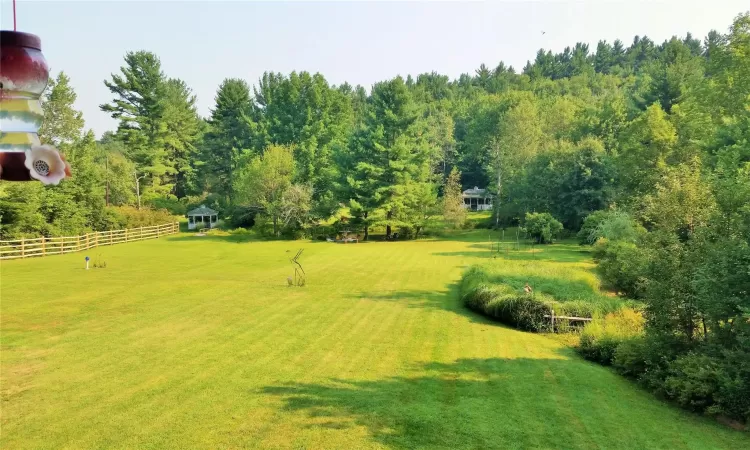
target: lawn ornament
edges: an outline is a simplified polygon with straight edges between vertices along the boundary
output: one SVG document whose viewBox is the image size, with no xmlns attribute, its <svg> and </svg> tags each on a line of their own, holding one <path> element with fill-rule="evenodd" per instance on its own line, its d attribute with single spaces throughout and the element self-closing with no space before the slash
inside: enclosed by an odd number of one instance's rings
<svg viewBox="0 0 750 450">
<path fill-rule="evenodd" d="M 71 176 L 70 166 L 56 148 L 50 145 L 42 145 L 39 139 L 38 131 L 43 119 L 43 115 L 40 98 L 47 85 L 49 77 L 49 69 L 41 50 L 41 39 L 36 35 L 15 31 L 0 31 L 0 179 L 10 181 L 28 181 L 37 180 L 45 184 L 57 184 L 63 179 Z M 14 29 L 15 27 L 15 6 L 14 8 Z"/>
<path fill-rule="evenodd" d="M 90 259 L 89 256 L 86 256 L 85 258 L 86 266 L 86 270 L 89 270 L 89 263 Z"/>
<path fill-rule="evenodd" d="M 288 259 L 292 264 L 294 268 L 294 279 L 292 280 L 290 276 L 288 279 L 289 284 L 290 282 L 290 287 L 292 281 L 297 286 L 301 287 L 305 286 L 306 282 L 306 275 L 299 261 L 299 257 L 300 257 L 304 250 L 305 249 L 300 249 L 293 258 Z"/>
</svg>

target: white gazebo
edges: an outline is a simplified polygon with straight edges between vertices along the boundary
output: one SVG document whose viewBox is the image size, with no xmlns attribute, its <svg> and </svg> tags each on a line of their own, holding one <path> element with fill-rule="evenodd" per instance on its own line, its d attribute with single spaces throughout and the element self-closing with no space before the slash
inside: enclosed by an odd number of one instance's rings
<svg viewBox="0 0 750 450">
<path fill-rule="evenodd" d="M 486 189 L 481 189 L 475 186 L 474 188 L 463 191 L 462 195 L 464 208 L 476 211 L 492 210 L 492 196 L 488 193 Z"/>
<path fill-rule="evenodd" d="M 188 218 L 188 229 L 192 230 L 197 228 L 199 224 L 203 223 L 205 228 L 213 228 L 217 226 L 218 222 L 218 212 L 209 208 L 202 204 L 201 206 L 188 212 L 187 214 Z"/>
</svg>

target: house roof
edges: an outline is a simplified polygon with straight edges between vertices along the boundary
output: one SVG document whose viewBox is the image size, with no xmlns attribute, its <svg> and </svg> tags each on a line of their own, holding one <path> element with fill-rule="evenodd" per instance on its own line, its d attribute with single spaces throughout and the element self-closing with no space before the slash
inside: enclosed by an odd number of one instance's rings
<svg viewBox="0 0 750 450">
<path fill-rule="evenodd" d="M 218 212 L 205 206 L 206 205 L 201 205 L 201 206 L 192 210 L 187 213 L 188 216 L 199 216 L 212 215 L 216 215 L 219 213 Z"/>
<path fill-rule="evenodd" d="M 489 196 L 486 189 L 481 189 L 475 186 L 473 189 L 468 189 L 463 191 L 463 195 L 469 197 L 484 197 Z"/>
</svg>

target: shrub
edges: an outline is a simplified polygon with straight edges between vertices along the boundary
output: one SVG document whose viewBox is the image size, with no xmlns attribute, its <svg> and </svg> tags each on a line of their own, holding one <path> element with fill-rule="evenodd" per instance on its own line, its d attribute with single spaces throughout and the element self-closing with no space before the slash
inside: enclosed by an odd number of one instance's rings
<svg viewBox="0 0 750 450">
<path fill-rule="evenodd" d="M 525 231 L 540 244 L 551 243 L 553 239 L 563 228 L 562 224 L 551 215 L 548 213 L 527 213 L 525 219 Z"/>
<path fill-rule="evenodd" d="M 601 218 L 589 236 L 589 242 L 595 243 L 599 238 L 605 238 L 610 241 L 622 241 L 634 243 L 645 233 L 645 229 L 632 218 L 629 214 L 622 211 L 608 211 Z"/>
<path fill-rule="evenodd" d="M 107 228 L 111 229 L 134 228 L 144 226 L 160 225 L 175 222 L 177 218 L 169 213 L 167 210 L 146 208 L 138 209 L 134 207 L 126 206 L 120 206 L 118 207 L 110 207 L 106 209 L 107 221 Z"/>
<path fill-rule="evenodd" d="M 620 345 L 643 334 L 644 320 L 642 313 L 630 308 L 623 308 L 616 312 L 610 313 L 603 317 L 595 317 L 593 321 L 586 325 L 582 331 L 578 351 L 587 359 L 606 365 L 612 364 L 617 350 Z"/>
<path fill-rule="evenodd" d="M 229 223 L 231 227 L 240 228 L 250 228 L 255 225 L 256 217 L 259 209 L 255 207 L 233 206 L 229 211 Z"/>
<path fill-rule="evenodd" d="M 637 378 L 641 375 L 646 372 L 648 365 L 645 358 L 646 352 L 646 343 L 644 337 L 636 337 L 623 341 L 615 350 L 614 355 L 612 360 L 612 364 L 619 373 L 626 376 Z"/>
<path fill-rule="evenodd" d="M 644 293 L 642 281 L 645 277 L 648 266 L 648 255 L 644 249 L 638 248 L 635 244 L 624 241 L 610 241 L 602 237 L 595 245 L 594 257 L 600 262 L 597 269 L 603 281 L 607 286 L 620 292 L 631 298 L 641 298 Z"/>
<path fill-rule="evenodd" d="M 187 204 L 173 195 L 166 195 L 168 196 L 150 198 L 146 203 L 153 209 L 166 209 L 170 214 L 178 216 L 185 216 L 187 212 Z"/>
<path fill-rule="evenodd" d="M 705 411 L 711 407 L 712 412 L 719 412 L 721 407 L 714 407 L 715 397 L 719 390 L 720 380 L 722 370 L 718 361 L 708 356 L 694 353 L 689 353 L 678 358 L 669 364 L 668 374 L 664 381 L 664 390 L 668 397 L 672 398 L 682 407 L 699 412 Z"/>
<path fill-rule="evenodd" d="M 592 245 L 600 237 L 595 233 L 601 222 L 603 222 L 608 216 L 608 211 L 600 210 L 601 211 L 596 211 L 588 215 L 585 219 L 577 235 L 578 240 L 581 245 Z"/>
</svg>

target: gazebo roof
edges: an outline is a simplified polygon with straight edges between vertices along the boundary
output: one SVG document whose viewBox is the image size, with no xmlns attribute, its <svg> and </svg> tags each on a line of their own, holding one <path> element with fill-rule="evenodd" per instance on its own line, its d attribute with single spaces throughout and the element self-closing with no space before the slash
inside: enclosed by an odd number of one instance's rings
<svg viewBox="0 0 750 450">
<path fill-rule="evenodd" d="M 483 197 L 488 196 L 487 191 L 486 189 L 481 189 L 477 187 L 472 188 L 474 189 L 468 189 L 463 191 L 463 195 L 469 197 Z"/>
<path fill-rule="evenodd" d="M 205 216 L 216 215 L 219 213 L 218 212 L 209 208 L 204 205 L 201 205 L 201 206 L 192 210 L 187 213 L 187 216 Z"/>
</svg>

